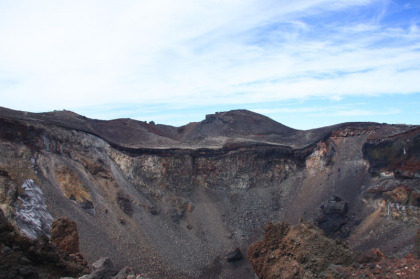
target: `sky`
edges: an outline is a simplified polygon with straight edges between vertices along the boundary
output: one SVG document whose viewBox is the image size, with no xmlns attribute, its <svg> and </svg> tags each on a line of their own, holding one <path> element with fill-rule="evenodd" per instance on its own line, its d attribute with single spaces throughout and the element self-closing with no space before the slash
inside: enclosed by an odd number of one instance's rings
<svg viewBox="0 0 420 279">
<path fill-rule="evenodd" d="M 0 0 L 0 106 L 18 110 L 41 112 L 67 109 L 95 119 L 129 118 L 176 126 L 203 120 L 206 114 L 235 109 L 246 109 L 263 114 L 285 125 L 298 129 L 310 129 L 343 122 L 362 121 L 397 124 L 420 124 L 420 0 L 176 0 L 68 0 Z"/>
</svg>

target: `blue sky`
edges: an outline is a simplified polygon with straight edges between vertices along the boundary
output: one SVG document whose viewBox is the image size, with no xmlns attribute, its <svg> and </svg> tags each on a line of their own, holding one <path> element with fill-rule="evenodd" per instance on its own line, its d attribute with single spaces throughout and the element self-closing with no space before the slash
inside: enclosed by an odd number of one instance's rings
<svg viewBox="0 0 420 279">
<path fill-rule="evenodd" d="M 212 1 L 180 0 L 176 1 L 162 0 L 147 1 L 137 0 L 116 1 L 112 0 L 50 1 L 0 0 L 0 105 L 14 109 L 36 112 L 67 109 L 96 119 L 130 118 L 178 126 L 203 119 L 206 114 L 234 109 L 247 109 L 266 115 L 292 128 L 307 129 L 349 121 L 368 121 L 392 123 L 420 124 L 420 17 L 420 1 L 362 0 L 297 0 L 293 1 L 273 0 L 236 0 Z"/>
</svg>

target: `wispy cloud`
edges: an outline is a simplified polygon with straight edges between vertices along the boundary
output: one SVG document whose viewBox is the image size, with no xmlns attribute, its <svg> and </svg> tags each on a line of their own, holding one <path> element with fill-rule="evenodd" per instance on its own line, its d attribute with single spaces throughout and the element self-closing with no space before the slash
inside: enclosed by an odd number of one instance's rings
<svg viewBox="0 0 420 279">
<path fill-rule="evenodd" d="M 374 108 L 365 108 L 369 106 L 365 104 L 349 103 L 351 104 L 337 105 L 329 105 L 321 107 L 320 106 L 314 107 L 301 107 L 285 108 L 253 109 L 253 111 L 258 113 L 265 114 L 282 114 L 286 113 L 297 114 L 305 114 L 312 117 L 315 116 L 327 116 L 331 117 L 336 116 L 342 117 L 355 116 L 359 117 L 368 116 L 386 115 L 397 114 L 402 111 L 399 109 L 391 108 L 387 108 L 384 110 L 378 110 Z M 359 107 L 365 107 L 362 109 Z"/>
<path fill-rule="evenodd" d="M 354 109 L 353 110 L 341 111 L 336 112 L 329 115 L 335 116 L 333 115 L 340 116 L 359 116 L 357 117 L 363 116 L 380 115 L 384 115 L 397 114 L 401 112 L 399 109 L 391 109 L 383 111 L 368 110 Z"/>
<path fill-rule="evenodd" d="M 192 107 L 198 104 L 218 105 L 225 104 L 248 104 L 317 97 L 339 100 L 344 96 L 420 93 L 420 42 L 419 17 L 412 14 L 420 5 L 404 6 L 390 1 L 370 0 L 304 0 L 294 1 L 254 0 L 198 1 L 188 0 L 172 1 L 166 0 L 144 1 L 10 1 L 0 1 L 0 95 L 4 106 L 33 111 L 60 109 L 86 110 L 94 106 L 112 107 L 112 104 L 137 104 L 139 108 L 160 104 L 181 107 Z"/>
</svg>

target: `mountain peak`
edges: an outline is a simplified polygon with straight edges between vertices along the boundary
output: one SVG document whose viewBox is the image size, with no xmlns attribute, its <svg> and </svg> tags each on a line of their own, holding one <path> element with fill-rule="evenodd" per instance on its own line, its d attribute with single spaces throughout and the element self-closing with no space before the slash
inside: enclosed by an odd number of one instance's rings
<svg viewBox="0 0 420 279">
<path fill-rule="evenodd" d="M 206 115 L 206 119 L 200 123 L 203 130 L 207 130 L 209 129 L 213 131 L 218 130 L 221 132 L 235 131 L 236 134 L 251 135 L 283 134 L 294 132 L 297 130 L 286 126 L 260 114 L 247 110 L 242 109 L 240 110 L 233 110 L 225 112 L 217 112 L 213 114 Z"/>
</svg>

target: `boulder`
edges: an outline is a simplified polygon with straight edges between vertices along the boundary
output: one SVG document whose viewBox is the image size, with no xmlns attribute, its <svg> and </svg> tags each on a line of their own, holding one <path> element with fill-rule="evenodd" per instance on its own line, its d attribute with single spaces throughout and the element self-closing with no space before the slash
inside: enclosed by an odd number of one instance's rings
<svg viewBox="0 0 420 279">
<path fill-rule="evenodd" d="M 243 256 L 240 249 L 238 248 L 235 249 L 235 250 L 227 254 L 226 257 L 225 256 L 227 262 L 233 262 L 241 260 L 243 257 Z"/>
<path fill-rule="evenodd" d="M 303 223 L 293 226 L 287 223 L 283 222 L 275 224 L 269 223 L 265 229 L 264 239 L 251 245 L 248 251 L 248 257 L 258 278 L 262 279 L 273 278 L 315 278 L 327 269 L 331 264 L 340 265 L 351 265 L 353 256 L 349 249 L 340 242 L 336 241 L 325 236 L 321 229 L 309 223 Z"/>
<path fill-rule="evenodd" d="M 82 275 L 84 276 L 77 278 L 80 279 L 109 279 L 114 278 L 111 276 L 115 275 L 116 271 L 114 267 L 114 265 L 110 259 L 106 257 L 103 257 L 98 260 L 92 264 L 92 271 L 90 274 Z"/>
<path fill-rule="evenodd" d="M 348 203 L 344 201 L 341 197 L 333 196 L 328 201 L 321 205 L 319 214 L 315 221 L 318 226 L 322 229 L 327 236 L 332 237 L 337 237 L 343 239 L 349 235 L 350 231 L 346 227 L 347 222 L 348 224 L 349 219 L 347 215 L 348 211 Z"/>
<path fill-rule="evenodd" d="M 117 195 L 117 202 L 120 208 L 123 212 L 129 216 L 131 216 L 133 213 L 133 208 L 129 197 L 125 194 L 120 191 Z"/>
<path fill-rule="evenodd" d="M 110 259 L 106 257 L 104 257 L 99 259 L 99 260 L 92 264 L 92 269 L 94 271 L 90 275 L 89 279 L 108 279 L 112 277 L 116 272 L 114 265 Z"/>
<path fill-rule="evenodd" d="M 385 255 L 383 253 L 380 249 L 370 249 L 370 250 L 362 252 L 357 258 L 356 261 L 357 264 L 370 263 L 378 262 L 381 260 L 385 259 Z"/>
<path fill-rule="evenodd" d="M 59 218 L 54 220 L 52 224 L 51 233 L 51 242 L 57 246 L 58 248 L 67 253 L 71 254 L 79 252 L 79 237 L 76 223 L 64 217 Z"/>
<path fill-rule="evenodd" d="M 111 278 L 114 279 L 124 279 L 131 278 L 135 279 L 136 275 L 133 269 L 129 267 L 125 267 L 121 269 L 116 275 Z"/>
</svg>

